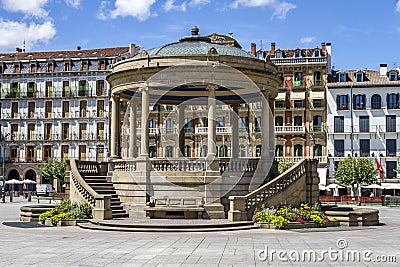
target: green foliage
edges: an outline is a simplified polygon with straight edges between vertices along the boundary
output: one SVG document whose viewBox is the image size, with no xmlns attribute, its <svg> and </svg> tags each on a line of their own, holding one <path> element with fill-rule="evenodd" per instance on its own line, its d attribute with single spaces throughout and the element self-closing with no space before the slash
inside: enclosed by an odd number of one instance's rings
<svg viewBox="0 0 400 267">
<path fill-rule="evenodd" d="M 312 222 L 320 227 L 325 226 L 326 222 L 330 220 L 324 213 L 319 211 L 317 206 L 311 207 L 306 204 L 301 204 L 301 206 L 297 208 L 294 208 L 290 206 L 284 206 L 276 210 L 272 209 L 256 209 L 253 216 L 253 222 L 267 222 L 273 224 L 276 229 L 284 229 L 286 225 L 290 222 L 304 223 L 305 222 Z"/>
<path fill-rule="evenodd" d="M 39 221 L 43 223 L 44 223 L 46 219 L 51 217 L 55 215 L 56 214 L 56 210 L 54 209 L 47 211 L 39 215 Z"/>
<path fill-rule="evenodd" d="M 92 207 L 87 203 L 81 204 L 73 203 L 69 200 L 64 200 L 57 205 L 55 209 L 40 214 L 39 219 L 42 223 L 48 218 L 50 218 L 50 222 L 54 225 L 57 225 L 58 221 L 63 220 L 89 219 L 92 218 Z"/>
<path fill-rule="evenodd" d="M 371 159 L 363 157 L 358 157 L 356 158 L 352 157 L 348 157 L 341 161 L 340 161 L 335 173 L 336 180 L 345 185 L 366 184 L 368 185 L 376 182 L 376 175 L 377 173 L 374 167 L 374 165 Z"/>
<path fill-rule="evenodd" d="M 69 212 L 63 212 L 61 213 L 60 213 L 51 217 L 50 220 L 50 221 L 54 226 L 58 224 L 57 223 L 61 220 L 67 220 L 71 219 L 71 213 Z"/>
<path fill-rule="evenodd" d="M 294 165 L 295 165 L 295 163 L 290 161 L 282 160 L 284 161 L 279 161 L 278 166 L 278 171 L 279 175 L 283 173 L 289 169 Z"/>
<path fill-rule="evenodd" d="M 43 178 L 48 179 L 57 179 L 63 182 L 66 170 L 66 163 L 64 159 L 58 158 L 53 158 L 55 159 L 50 159 L 46 164 L 45 162 L 44 166 L 41 170 L 41 171 Z"/>
</svg>

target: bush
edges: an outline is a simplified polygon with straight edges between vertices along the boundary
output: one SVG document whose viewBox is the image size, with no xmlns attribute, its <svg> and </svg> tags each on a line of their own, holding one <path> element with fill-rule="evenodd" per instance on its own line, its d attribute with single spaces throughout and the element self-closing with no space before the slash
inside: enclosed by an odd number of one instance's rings
<svg viewBox="0 0 400 267">
<path fill-rule="evenodd" d="M 86 203 L 80 204 L 73 203 L 69 200 L 64 200 L 57 205 L 55 209 L 42 213 L 39 217 L 39 221 L 43 223 L 47 218 L 50 218 L 50 222 L 54 225 L 57 225 L 58 221 L 62 220 L 66 220 L 87 219 L 92 218 L 92 209 L 90 205 Z"/>
<path fill-rule="evenodd" d="M 319 211 L 317 207 L 311 207 L 306 204 L 301 204 L 299 208 L 294 208 L 290 206 L 284 206 L 277 209 L 261 209 L 259 208 L 255 210 L 253 217 L 253 222 L 267 222 L 273 224 L 276 229 L 282 229 L 290 222 L 299 222 L 297 223 L 312 222 L 316 224 L 316 225 L 320 227 L 324 226 L 329 219 L 324 213 Z"/>
</svg>

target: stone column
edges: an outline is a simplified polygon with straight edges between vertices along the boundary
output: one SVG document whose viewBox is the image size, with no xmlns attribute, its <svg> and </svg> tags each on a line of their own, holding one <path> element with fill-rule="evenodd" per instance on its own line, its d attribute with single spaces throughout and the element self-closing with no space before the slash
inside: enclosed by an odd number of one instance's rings
<svg viewBox="0 0 400 267">
<path fill-rule="evenodd" d="M 118 158 L 120 157 L 119 153 L 120 127 L 120 100 L 119 95 L 112 95 L 111 100 L 112 111 L 111 112 L 111 132 L 110 149 L 111 147 L 110 156 L 112 158 Z"/>
<path fill-rule="evenodd" d="M 216 121 L 215 123 L 216 115 L 216 96 L 215 91 L 217 88 L 217 86 L 212 85 L 208 85 L 210 86 L 207 86 L 208 94 L 208 153 L 207 158 L 212 159 L 215 157 L 216 153 Z"/>
<path fill-rule="evenodd" d="M 232 104 L 231 117 L 232 136 L 231 147 L 231 157 L 237 159 L 239 156 L 239 136 L 238 121 L 239 115 L 238 117 L 238 112 L 239 108 L 238 104 L 234 104 L 233 106 Z"/>
<path fill-rule="evenodd" d="M 268 158 L 270 146 L 270 141 L 269 139 L 271 138 L 269 130 L 269 122 L 270 124 L 269 117 L 270 113 L 269 112 L 269 108 L 267 96 L 263 95 L 261 96 L 262 108 L 262 116 L 261 120 L 262 132 L 262 143 L 261 158 L 264 159 Z M 272 138 L 274 138 L 273 135 Z"/>
<path fill-rule="evenodd" d="M 137 147 L 136 149 L 137 143 L 137 115 L 136 111 L 137 107 L 136 103 L 132 100 L 131 99 L 130 106 L 130 132 L 129 153 L 129 157 L 132 158 L 136 158 L 137 156 Z"/>
<path fill-rule="evenodd" d="M 140 156 L 147 157 L 149 156 L 148 151 L 149 131 L 149 94 L 148 87 L 144 86 L 140 88 L 140 91 L 142 95 L 142 103 L 141 110 L 142 108 L 141 121 L 141 151 Z"/>
<path fill-rule="evenodd" d="M 183 157 L 185 152 L 184 153 L 185 145 L 185 131 L 184 127 L 185 123 L 185 112 L 184 114 L 185 106 L 182 104 L 181 103 L 178 107 L 178 142 L 179 146 L 178 153 L 179 151 L 178 157 Z"/>
</svg>

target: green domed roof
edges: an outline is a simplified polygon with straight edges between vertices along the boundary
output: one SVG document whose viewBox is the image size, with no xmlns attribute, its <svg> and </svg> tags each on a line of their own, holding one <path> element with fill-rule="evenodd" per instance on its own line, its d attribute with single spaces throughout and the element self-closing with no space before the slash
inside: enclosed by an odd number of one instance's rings
<svg viewBox="0 0 400 267">
<path fill-rule="evenodd" d="M 209 54 L 222 55 L 242 57 L 251 58 L 255 58 L 253 55 L 239 48 L 231 46 L 224 45 L 213 43 L 211 43 L 210 38 L 198 35 L 198 29 L 194 28 L 192 30 L 192 36 L 184 37 L 178 42 L 165 45 L 155 48 L 143 51 L 142 53 L 150 56 L 163 55 L 205 55 Z M 140 57 L 140 54 L 134 57 L 136 58 Z"/>
</svg>

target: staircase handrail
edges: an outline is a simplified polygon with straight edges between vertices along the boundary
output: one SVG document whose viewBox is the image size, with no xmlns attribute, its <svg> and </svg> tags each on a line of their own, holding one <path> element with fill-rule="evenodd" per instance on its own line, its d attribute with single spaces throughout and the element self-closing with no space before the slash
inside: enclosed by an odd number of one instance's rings
<svg viewBox="0 0 400 267">
<path fill-rule="evenodd" d="M 72 180 L 74 186 L 81 197 L 94 207 L 93 212 L 93 219 L 112 219 L 111 202 L 111 195 L 102 195 L 97 193 L 83 178 L 80 174 L 75 159 L 70 159 L 70 176 Z"/>
<path fill-rule="evenodd" d="M 304 175 L 307 171 L 306 164 L 309 159 L 302 159 L 286 171 L 264 185 L 257 189 L 243 196 L 229 196 L 230 204 L 230 211 L 248 214 L 244 216 L 248 218 L 249 214 L 253 212 L 257 206 L 264 202 L 275 195 L 281 192 L 287 188 Z"/>
</svg>

